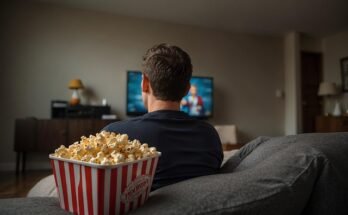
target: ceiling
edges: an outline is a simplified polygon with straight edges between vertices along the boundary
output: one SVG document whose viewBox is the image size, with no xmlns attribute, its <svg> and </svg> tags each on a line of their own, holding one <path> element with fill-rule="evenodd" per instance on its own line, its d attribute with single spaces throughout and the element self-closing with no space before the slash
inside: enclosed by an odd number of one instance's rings
<svg viewBox="0 0 348 215">
<path fill-rule="evenodd" d="M 278 35 L 290 31 L 299 31 L 314 36 L 325 36 L 339 32 L 348 29 L 348 0 L 214 0 L 109 0 L 40 0 L 38 1 L 64 5 L 76 8 L 107 12 L 116 14 L 162 21 L 173 23 L 184 24 L 237 32 Z"/>
</svg>

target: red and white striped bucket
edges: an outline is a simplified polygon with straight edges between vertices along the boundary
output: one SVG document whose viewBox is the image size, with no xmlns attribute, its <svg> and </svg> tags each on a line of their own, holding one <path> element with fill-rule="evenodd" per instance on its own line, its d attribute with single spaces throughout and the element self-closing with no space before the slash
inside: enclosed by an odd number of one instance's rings
<svg viewBox="0 0 348 215">
<path fill-rule="evenodd" d="M 116 165 L 101 165 L 72 160 L 54 157 L 53 155 L 49 155 L 50 158 L 61 207 L 67 211 L 77 214 L 100 214 L 124 214 L 144 204 L 149 195 L 160 153 L 158 156 Z"/>
</svg>

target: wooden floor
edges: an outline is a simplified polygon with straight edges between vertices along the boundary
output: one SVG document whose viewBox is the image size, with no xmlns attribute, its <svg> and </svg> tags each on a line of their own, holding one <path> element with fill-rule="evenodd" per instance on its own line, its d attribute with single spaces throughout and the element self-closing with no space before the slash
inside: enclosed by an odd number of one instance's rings
<svg viewBox="0 0 348 215">
<path fill-rule="evenodd" d="M 45 170 L 43 171 L 28 171 L 25 173 L 18 176 L 16 176 L 15 172 L 0 172 L 0 198 L 8 198 L 25 197 L 31 188 L 41 179 L 53 173 L 49 170 Z"/>
</svg>

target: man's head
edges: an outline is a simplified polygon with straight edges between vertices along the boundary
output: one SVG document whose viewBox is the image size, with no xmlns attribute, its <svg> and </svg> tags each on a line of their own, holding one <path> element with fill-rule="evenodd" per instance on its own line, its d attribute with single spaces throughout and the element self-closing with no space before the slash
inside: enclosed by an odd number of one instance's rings
<svg viewBox="0 0 348 215">
<path fill-rule="evenodd" d="M 146 107 L 148 100 L 148 96 L 152 95 L 158 100 L 174 102 L 180 102 L 183 97 L 187 94 L 190 86 L 190 81 L 192 74 L 192 66 L 190 58 L 188 54 L 177 46 L 172 46 L 168 44 L 159 44 L 149 49 L 145 54 L 143 58 L 143 79 L 142 83 L 143 99 Z"/>
</svg>

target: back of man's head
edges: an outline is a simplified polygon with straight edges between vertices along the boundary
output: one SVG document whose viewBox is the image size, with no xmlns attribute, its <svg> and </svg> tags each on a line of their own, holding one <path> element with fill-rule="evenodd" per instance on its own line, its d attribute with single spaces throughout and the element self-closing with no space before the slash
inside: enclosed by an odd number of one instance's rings
<svg viewBox="0 0 348 215">
<path fill-rule="evenodd" d="M 192 67 L 191 60 L 188 54 L 177 46 L 172 46 L 168 44 L 159 44 L 149 49 L 145 54 L 143 58 L 143 71 L 148 78 L 154 95 L 157 99 L 167 101 L 180 101 L 184 97 L 187 92 L 192 74 Z"/>
</svg>

